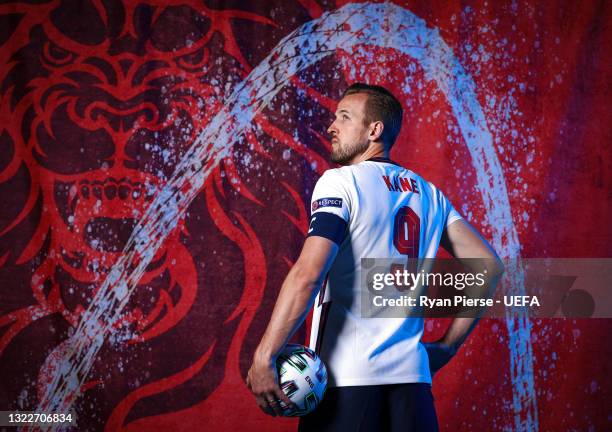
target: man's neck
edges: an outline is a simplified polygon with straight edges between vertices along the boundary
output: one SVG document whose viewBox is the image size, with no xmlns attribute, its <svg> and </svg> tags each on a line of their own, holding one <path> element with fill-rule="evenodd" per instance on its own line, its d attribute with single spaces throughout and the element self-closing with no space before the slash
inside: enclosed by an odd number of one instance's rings
<svg viewBox="0 0 612 432">
<path fill-rule="evenodd" d="M 363 153 L 357 155 L 352 159 L 345 164 L 350 165 L 357 164 L 364 161 L 374 158 L 389 158 L 389 152 L 385 148 L 383 144 L 379 143 L 371 143 L 368 147 Z"/>
</svg>

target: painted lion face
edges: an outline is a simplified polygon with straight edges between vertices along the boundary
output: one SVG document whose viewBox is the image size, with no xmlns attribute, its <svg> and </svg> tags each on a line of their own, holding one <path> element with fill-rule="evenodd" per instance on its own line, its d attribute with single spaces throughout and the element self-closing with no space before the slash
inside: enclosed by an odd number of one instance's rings
<svg viewBox="0 0 612 432">
<path fill-rule="evenodd" d="M 14 265 L 21 284 L 12 308 L 2 318 L 7 328 L 0 343 L 0 359 L 15 364 L 5 348 L 21 344 L 19 339 L 33 330 L 47 343 L 8 384 L 2 406 L 33 407 L 69 348 L 65 342 L 123 250 L 132 230 L 192 142 L 222 105 L 224 97 L 248 74 L 256 58 L 240 49 L 256 29 L 275 27 L 280 35 L 296 25 L 282 16 L 309 18 L 305 12 L 275 8 L 278 25 L 256 11 L 211 9 L 200 5 L 132 4 L 88 2 L 54 2 L 33 7 L 15 20 L 9 42 L 0 53 L 6 65 L 0 79 L 2 101 L 0 145 L 9 150 L 0 157 L 0 187 L 16 185 L 6 213 L 12 217 L 0 227 L 0 236 L 9 246 L 0 251 L 0 265 Z M 318 172 L 325 170 L 326 141 L 308 132 L 321 147 L 303 148 L 299 138 L 282 129 L 283 119 L 275 117 L 281 105 L 298 104 L 299 93 L 287 92 L 268 113 L 261 114 L 230 155 L 214 170 L 200 194 L 148 266 L 125 311 L 77 403 L 78 411 L 95 402 L 99 422 L 105 422 L 111 412 L 138 417 L 158 414 L 160 397 L 168 409 L 179 409 L 173 404 L 194 403 L 221 386 L 228 366 L 244 376 L 253 347 L 241 348 L 247 334 L 256 341 L 264 330 L 259 310 L 267 311 L 293 259 L 307 224 L 305 202 Z M 157 395 L 123 411 L 122 398 L 146 384 L 155 386 Z M 330 114 L 312 96 L 308 97 L 324 132 Z M 185 378 L 167 388 L 162 383 L 171 368 Z M 283 228 L 270 228 L 271 221 L 282 220 Z M 205 395 L 191 391 L 195 381 Z M 261 44 L 262 58 L 269 46 Z"/>
</svg>

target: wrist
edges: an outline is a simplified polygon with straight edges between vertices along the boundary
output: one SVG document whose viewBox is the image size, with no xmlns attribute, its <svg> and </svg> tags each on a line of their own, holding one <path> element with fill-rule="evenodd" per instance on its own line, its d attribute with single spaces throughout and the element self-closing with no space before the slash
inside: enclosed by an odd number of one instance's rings
<svg viewBox="0 0 612 432">
<path fill-rule="evenodd" d="M 454 356 L 456 353 L 460 345 L 458 342 L 449 340 L 448 338 L 444 337 L 439 341 L 437 342 L 441 345 L 452 355 Z"/>
<path fill-rule="evenodd" d="M 275 360 L 275 357 L 271 351 L 260 346 L 255 352 L 253 362 L 258 364 L 267 365 L 274 364 Z"/>
</svg>

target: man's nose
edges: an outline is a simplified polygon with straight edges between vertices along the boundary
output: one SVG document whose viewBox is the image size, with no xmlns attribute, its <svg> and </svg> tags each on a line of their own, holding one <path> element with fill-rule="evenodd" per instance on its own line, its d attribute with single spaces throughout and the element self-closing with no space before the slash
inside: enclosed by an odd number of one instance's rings
<svg viewBox="0 0 612 432">
<path fill-rule="evenodd" d="M 335 126 L 335 121 L 328 127 L 327 132 L 327 133 L 331 135 L 335 133 L 337 133 L 337 128 Z"/>
</svg>

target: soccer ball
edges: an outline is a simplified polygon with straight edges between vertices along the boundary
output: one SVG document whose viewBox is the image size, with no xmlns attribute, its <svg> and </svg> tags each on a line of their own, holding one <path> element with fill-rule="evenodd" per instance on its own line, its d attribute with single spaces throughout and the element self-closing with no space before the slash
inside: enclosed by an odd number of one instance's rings
<svg viewBox="0 0 612 432">
<path fill-rule="evenodd" d="M 278 357 L 276 363 L 279 378 L 280 386 L 283 391 L 296 406 L 293 410 L 281 401 L 280 405 L 284 416 L 301 416 L 312 412 L 322 400 L 327 386 L 327 373 L 325 365 L 315 352 L 307 347 L 296 344 L 287 344 Z"/>
</svg>

